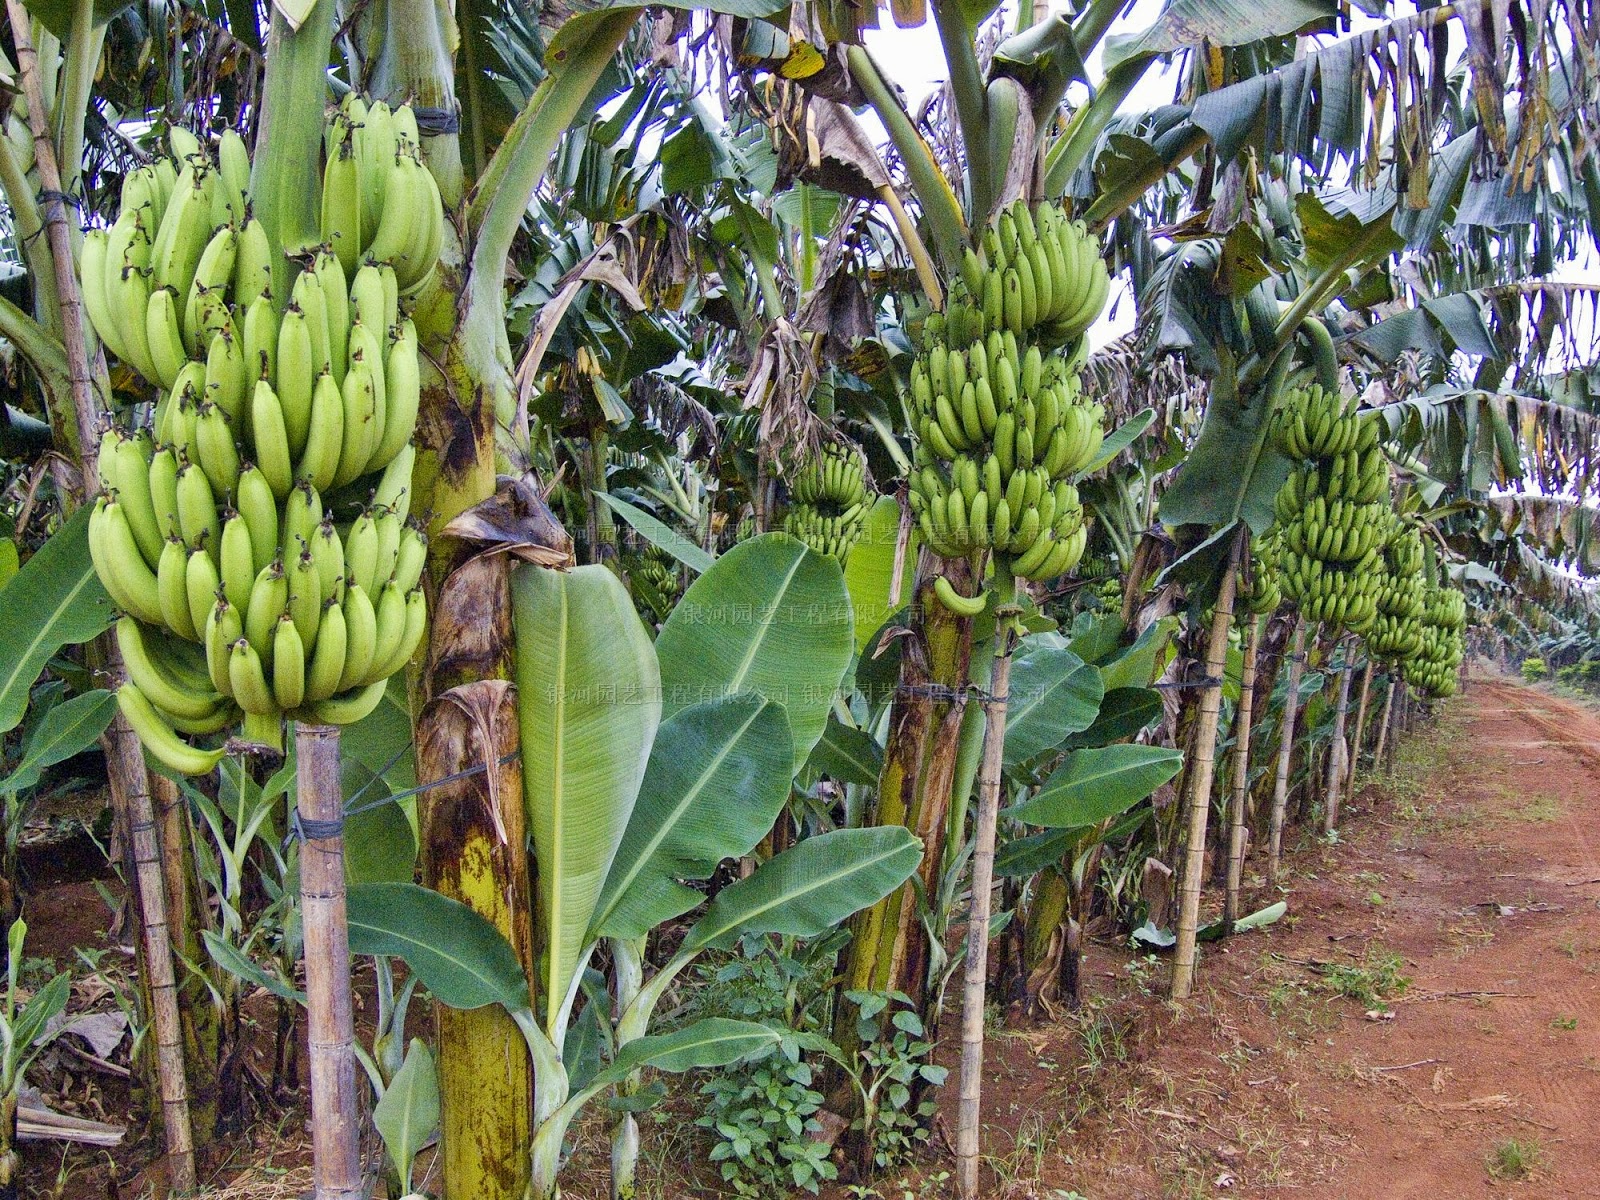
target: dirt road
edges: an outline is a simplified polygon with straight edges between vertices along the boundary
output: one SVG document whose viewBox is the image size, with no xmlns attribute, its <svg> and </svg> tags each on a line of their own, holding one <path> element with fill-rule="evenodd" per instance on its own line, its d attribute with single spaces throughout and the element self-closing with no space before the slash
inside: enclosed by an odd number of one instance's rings
<svg viewBox="0 0 1600 1200">
<path fill-rule="evenodd" d="M 1296 1195 L 1323 1200 L 1437 1200 L 1510 1195 L 1551 1200 L 1600 1197 L 1600 724 L 1585 707 L 1514 683 L 1478 681 L 1448 707 L 1440 725 L 1407 745 L 1405 768 L 1391 787 L 1362 787 L 1333 846 L 1302 836 L 1285 883 L 1291 919 L 1207 952 L 1198 998 L 1176 1014 L 1159 999 L 1162 970 L 1103 948 L 1091 960 L 1090 990 L 1101 997 L 1079 1021 L 1016 1034 L 1005 1041 L 985 1095 L 996 1097 L 991 1129 L 997 1196 L 1113 1200 Z"/>
</svg>

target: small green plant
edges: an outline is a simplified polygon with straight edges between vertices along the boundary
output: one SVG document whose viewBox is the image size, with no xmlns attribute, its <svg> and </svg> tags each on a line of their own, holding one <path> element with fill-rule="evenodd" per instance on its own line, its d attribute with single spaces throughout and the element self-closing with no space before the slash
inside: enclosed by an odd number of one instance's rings
<svg viewBox="0 0 1600 1200">
<path fill-rule="evenodd" d="M 1558 1031 L 1576 1031 L 1578 1024 L 1578 1019 L 1574 1017 L 1558 1016 L 1551 1021 L 1551 1028 Z"/>
<path fill-rule="evenodd" d="M 948 1069 L 931 1062 L 933 1047 L 909 997 L 899 992 L 847 991 L 844 998 L 855 1006 L 860 1050 L 856 1056 L 839 1056 L 836 1046 L 831 1054 L 854 1083 L 862 1114 L 851 1127 L 862 1134 L 870 1148 L 874 1167 L 881 1170 L 900 1164 L 929 1139 L 931 1119 L 936 1107 L 927 1090 L 943 1085 Z"/>
<path fill-rule="evenodd" d="M 1525 681 L 1536 682 L 1547 677 L 1549 673 L 1548 667 L 1541 658 L 1530 657 L 1523 660 L 1521 667 L 1521 674 Z"/>
<path fill-rule="evenodd" d="M 1509 1138 L 1496 1144 L 1487 1157 L 1487 1170 L 1492 1179 L 1508 1181 L 1525 1179 L 1542 1166 L 1544 1154 L 1535 1139 Z"/>
<path fill-rule="evenodd" d="M 825 1098 L 813 1088 L 812 1067 L 802 1060 L 799 1040 L 787 1037 L 782 1045 L 758 1060 L 716 1074 L 699 1089 L 709 1107 L 696 1123 L 718 1135 L 710 1156 L 719 1167 L 722 1178 L 739 1196 L 784 1196 L 796 1187 L 815 1194 L 821 1182 L 832 1180 L 838 1172 L 828 1157 L 828 1146 L 816 1136 L 822 1129 L 815 1117 Z"/>
<path fill-rule="evenodd" d="M 1362 961 L 1355 963 L 1327 963 L 1320 968 L 1324 987 L 1337 995 L 1355 1000 L 1369 1008 L 1387 1008 L 1387 1000 L 1404 992 L 1411 981 L 1402 971 L 1404 960 L 1398 955 L 1370 945 Z"/>
<path fill-rule="evenodd" d="M 70 977 L 59 973 L 37 990 L 24 1005 L 18 997 L 24 943 L 27 927 L 21 918 L 11 925 L 8 936 L 8 967 L 3 1007 L 0 1011 L 0 1108 L 8 1118 L 0 1124 L 0 1190 L 15 1186 L 20 1171 L 20 1162 L 12 1141 L 15 1124 L 15 1115 L 27 1068 L 53 1037 L 46 1029 L 51 1019 L 63 1010 L 69 997 Z"/>
</svg>

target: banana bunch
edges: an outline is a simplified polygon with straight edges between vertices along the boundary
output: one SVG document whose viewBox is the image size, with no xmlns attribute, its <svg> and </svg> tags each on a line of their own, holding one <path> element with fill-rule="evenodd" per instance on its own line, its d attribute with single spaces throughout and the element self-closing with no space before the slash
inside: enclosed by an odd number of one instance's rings
<svg viewBox="0 0 1600 1200">
<path fill-rule="evenodd" d="M 1010 556 L 1013 573 L 1029 579 L 1053 579 L 1079 562 L 1089 537 L 1078 492 L 1069 479 L 1095 461 L 1103 440 L 1103 408 L 1082 398 L 1073 357 L 1045 349 L 1054 315 L 1043 321 L 992 320 L 963 311 L 962 284 L 952 286 L 952 304 L 941 323 L 930 319 L 910 373 L 911 416 L 918 437 L 910 479 L 910 502 L 924 538 L 943 557 L 971 556 L 990 549 Z M 985 234 L 987 264 L 972 252 L 965 275 L 993 280 L 998 263 L 1009 281 L 1042 252 L 1051 263 L 1050 247 L 1071 238 L 1084 241 L 1095 264 L 1099 263 L 1096 246 L 1062 221 L 1058 210 L 1042 205 L 1036 222 L 1023 205 L 1012 205 Z M 1094 285 L 1084 292 L 1096 306 L 1092 313 L 1071 313 L 1080 333 L 1097 315 L 1105 292 Z M 982 283 L 992 298 L 1012 285 Z M 1058 313 L 1054 290 L 1043 312 Z"/>
<path fill-rule="evenodd" d="M 793 503 L 814 506 L 831 506 L 841 512 L 858 505 L 864 505 L 868 499 L 863 460 L 855 449 L 830 443 L 824 446 L 818 458 L 808 462 L 797 471 L 790 487 L 790 493 Z"/>
<path fill-rule="evenodd" d="M 1385 661 L 1403 663 L 1419 654 L 1422 644 L 1423 628 L 1421 622 L 1415 618 L 1399 617 L 1380 609 L 1364 635 L 1367 645 L 1374 656 Z"/>
<path fill-rule="evenodd" d="M 1238 602 L 1252 614 L 1259 616 L 1272 613 L 1281 605 L 1283 597 L 1278 571 L 1279 546 L 1275 534 L 1258 539 L 1253 549 L 1249 571 L 1239 580 Z"/>
<path fill-rule="evenodd" d="M 835 557 L 842 563 L 859 537 L 871 504 L 865 477 L 864 460 L 856 449 L 828 443 L 817 458 L 808 462 L 797 471 L 790 488 L 793 504 L 785 517 L 784 529 L 819 553 Z"/>
<path fill-rule="evenodd" d="M 98 335 L 115 356 L 159 387 L 172 388 L 185 361 L 208 358 L 218 337 L 239 337 L 231 315 L 243 312 L 270 288 L 274 253 L 263 225 L 251 216 L 246 196 L 251 164 L 243 140 L 231 130 L 222 134 L 215 163 L 190 132 L 175 127 L 169 140 L 172 154 L 132 171 L 124 178 L 119 215 L 109 227 L 86 232 L 79 266 L 84 306 Z"/>
<path fill-rule="evenodd" d="M 1337 394 L 1313 385 L 1306 390 L 1292 389 L 1283 395 L 1275 418 L 1280 445 L 1299 461 L 1275 497 L 1276 536 L 1281 549 L 1281 584 L 1283 593 L 1308 619 L 1359 632 L 1367 631 L 1378 614 L 1380 598 L 1391 577 L 1385 569 L 1385 553 L 1396 527 L 1388 504 L 1389 466 L 1379 442 L 1380 431 L 1374 416 L 1357 414 L 1355 400 L 1348 404 Z"/>
<path fill-rule="evenodd" d="M 628 555 L 624 560 L 626 575 L 638 605 L 656 620 L 664 620 L 669 613 L 681 590 L 679 575 L 675 562 L 664 552 L 650 545 L 641 553 Z"/>
<path fill-rule="evenodd" d="M 1015 339 L 1032 338 L 1056 347 L 1077 340 L 1102 313 L 1109 290 L 1111 278 L 1101 258 L 1101 247 L 1081 222 L 1071 221 L 1059 206 L 1046 202 L 1034 209 L 1020 199 L 1000 212 L 984 233 L 980 247 L 966 249 L 959 280 L 952 282 L 946 314 L 932 322 L 929 334 L 959 345 L 975 342 L 996 331 L 1010 332 Z"/>
<path fill-rule="evenodd" d="M 1295 550 L 1286 540 L 1281 551 L 1279 571 L 1283 595 L 1296 605 L 1307 619 L 1325 623 L 1335 629 L 1346 628 L 1359 633 L 1367 627 L 1377 613 L 1376 602 L 1381 580 L 1378 551 L 1374 550 L 1356 562 L 1334 562 Z"/>
<path fill-rule="evenodd" d="M 112 429 L 101 443 L 103 493 L 90 516 L 89 545 L 95 570 L 123 614 L 117 633 L 128 677 L 119 696 L 130 723 L 153 754 L 176 771 L 209 771 L 218 752 L 194 749 L 180 736 L 217 733 L 243 719 L 247 738 L 276 744 L 282 716 L 342 725 L 363 718 L 381 699 L 386 679 L 413 658 L 425 633 L 427 611 L 420 581 L 427 554 L 426 537 L 407 519 L 409 486 L 415 451 L 408 444 L 379 480 L 371 505 L 341 529 L 309 479 L 296 482 L 281 508 L 263 471 L 251 463 L 241 469 L 228 503 L 219 508 L 205 470 L 154 444 L 147 432 L 125 434 Z"/>
<path fill-rule="evenodd" d="M 283 258 L 251 211 L 247 191 L 252 164 L 243 140 L 231 130 L 221 135 L 215 163 L 190 132 L 173 129 L 171 155 L 126 175 L 119 215 L 109 228 L 86 232 L 80 267 L 84 305 L 97 332 L 111 352 L 168 395 L 191 393 L 220 404 L 233 417 L 249 404 L 251 387 L 262 377 L 272 382 L 286 346 L 294 369 L 306 337 L 318 366 L 331 370 L 342 387 L 352 321 L 358 318 L 379 342 L 397 324 L 401 300 L 419 292 L 435 269 L 445 229 L 442 201 L 432 175 L 420 162 L 420 140 L 410 108 L 365 103 L 352 94 L 326 129 L 328 152 L 321 207 L 323 245 L 288 297 L 272 295 L 273 266 Z"/>
<path fill-rule="evenodd" d="M 1343 500 L 1328 502 L 1319 495 L 1307 505 L 1299 515 L 1277 526 L 1283 544 L 1293 551 L 1334 563 L 1351 563 L 1370 559 L 1380 551 L 1388 530 L 1389 510 L 1380 504 L 1360 504 Z"/>
<path fill-rule="evenodd" d="M 1459 632 L 1465 625 L 1466 613 L 1464 593 L 1453 588 L 1440 587 L 1432 590 L 1427 599 L 1425 609 L 1425 619 L 1429 624 L 1446 630 Z"/>
<path fill-rule="evenodd" d="M 1377 601 L 1377 614 L 1364 635 L 1372 655 L 1390 662 L 1402 663 L 1418 654 L 1421 647 L 1426 595 L 1423 573 L 1423 548 L 1419 531 L 1410 524 L 1398 524 L 1384 547 L 1381 580 Z"/>
<path fill-rule="evenodd" d="M 1414 657 L 1404 661 L 1403 668 L 1407 682 L 1435 697 L 1444 698 L 1456 693 L 1458 685 L 1457 671 L 1464 655 L 1461 627 L 1442 624 L 1425 619 L 1422 628 L 1419 648 Z M 1453 618 L 1458 606 L 1464 620 L 1464 596 L 1453 588 L 1430 588 L 1427 606 L 1428 613 Z"/>
<path fill-rule="evenodd" d="M 420 135 L 412 109 L 405 105 L 393 110 L 381 100 L 369 105 L 355 93 L 347 93 L 337 114 L 325 130 L 325 158 L 321 204 L 321 236 L 348 275 L 354 275 L 363 263 L 385 263 L 393 268 L 401 294 L 411 296 L 423 289 L 437 264 L 445 230 L 442 198 L 432 175 L 420 159 Z"/>
<path fill-rule="evenodd" d="M 1347 401 L 1336 392 L 1326 391 L 1316 383 L 1305 389 L 1292 389 L 1284 394 L 1275 415 L 1278 437 L 1283 450 L 1294 459 L 1326 459 L 1357 449 L 1365 451 L 1378 443 L 1378 428 L 1358 415 L 1359 397 L 1352 397 Z"/>
</svg>

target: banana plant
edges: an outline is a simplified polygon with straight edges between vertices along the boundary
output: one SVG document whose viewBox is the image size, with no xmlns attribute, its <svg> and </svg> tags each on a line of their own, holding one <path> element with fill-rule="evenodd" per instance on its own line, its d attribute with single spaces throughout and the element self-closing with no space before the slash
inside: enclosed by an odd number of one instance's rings
<svg viewBox="0 0 1600 1200">
<path fill-rule="evenodd" d="M 469 1010 L 494 1000 L 512 1017 L 534 1066 L 533 1196 L 557 1196 L 562 1138 L 581 1107 L 613 1086 L 631 1090 L 642 1067 L 681 1070 L 731 1061 L 774 1044 L 774 1032 L 740 1023 L 703 1022 L 667 1035 L 647 1033 L 666 987 L 705 950 L 730 946 L 743 933 L 817 934 L 899 885 L 918 863 L 919 845 L 902 829 L 841 830 L 815 837 L 773 858 L 711 900 L 672 960 L 646 981 L 642 947 L 650 931 L 704 902 L 684 881 L 708 877 L 723 861 L 752 851 L 787 798 L 795 766 L 818 740 L 854 638 L 840 568 L 785 535 L 773 534 L 745 543 L 717 561 L 683 598 L 652 646 L 620 581 L 602 566 L 565 571 L 525 565 L 514 576 L 524 783 L 540 890 L 538 942 L 543 948 L 538 993 L 499 931 L 454 901 L 408 884 L 358 885 L 352 892 L 352 945 L 360 952 L 402 954 L 441 1002 Z M 602 939 L 611 945 L 618 984 L 617 1054 L 609 1066 L 587 1077 L 567 1049 L 589 959 Z M 637 1134 L 626 1120 L 618 1132 L 616 1192 L 630 1196 Z M 479 989 L 462 991 L 430 974 L 446 956 L 475 973 Z"/>
</svg>

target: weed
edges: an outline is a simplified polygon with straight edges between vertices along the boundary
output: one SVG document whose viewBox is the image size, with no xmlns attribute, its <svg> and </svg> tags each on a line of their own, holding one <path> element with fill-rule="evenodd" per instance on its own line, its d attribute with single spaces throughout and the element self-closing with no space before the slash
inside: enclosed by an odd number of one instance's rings
<svg viewBox="0 0 1600 1200">
<path fill-rule="evenodd" d="M 1098 1005 L 1091 1004 L 1080 1016 L 1078 1030 L 1084 1058 L 1080 1071 L 1091 1074 L 1101 1071 L 1108 1063 L 1124 1064 L 1128 1059 L 1124 1023 Z"/>
<path fill-rule="evenodd" d="M 1579 956 L 1580 950 L 1577 934 L 1568 934 L 1560 940 L 1557 947 L 1560 952 L 1571 959 L 1576 960 Z"/>
<path fill-rule="evenodd" d="M 1337 995 L 1355 1000 L 1369 1008 L 1387 1008 L 1387 998 L 1402 994 L 1409 985 L 1411 979 L 1402 973 L 1403 961 L 1400 955 L 1370 945 L 1359 963 L 1329 963 L 1320 967 L 1324 986 Z"/>
<path fill-rule="evenodd" d="M 1578 1021 L 1577 1017 L 1558 1016 L 1551 1021 L 1551 1029 L 1559 1031 L 1575 1031 L 1578 1025 Z"/>
<path fill-rule="evenodd" d="M 1537 795 L 1527 799 L 1518 809 L 1514 810 L 1515 815 L 1525 822 L 1534 823 L 1550 823 L 1560 818 L 1562 810 L 1559 801 L 1548 795 Z"/>
<path fill-rule="evenodd" d="M 1486 1166 L 1492 1179 L 1508 1181 L 1525 1179 L 1543 1165 L 1544 1154 L 1535 1139 L 1509 1138 L 1496 1144 L 1487 1157 Z"/>
</svg>

